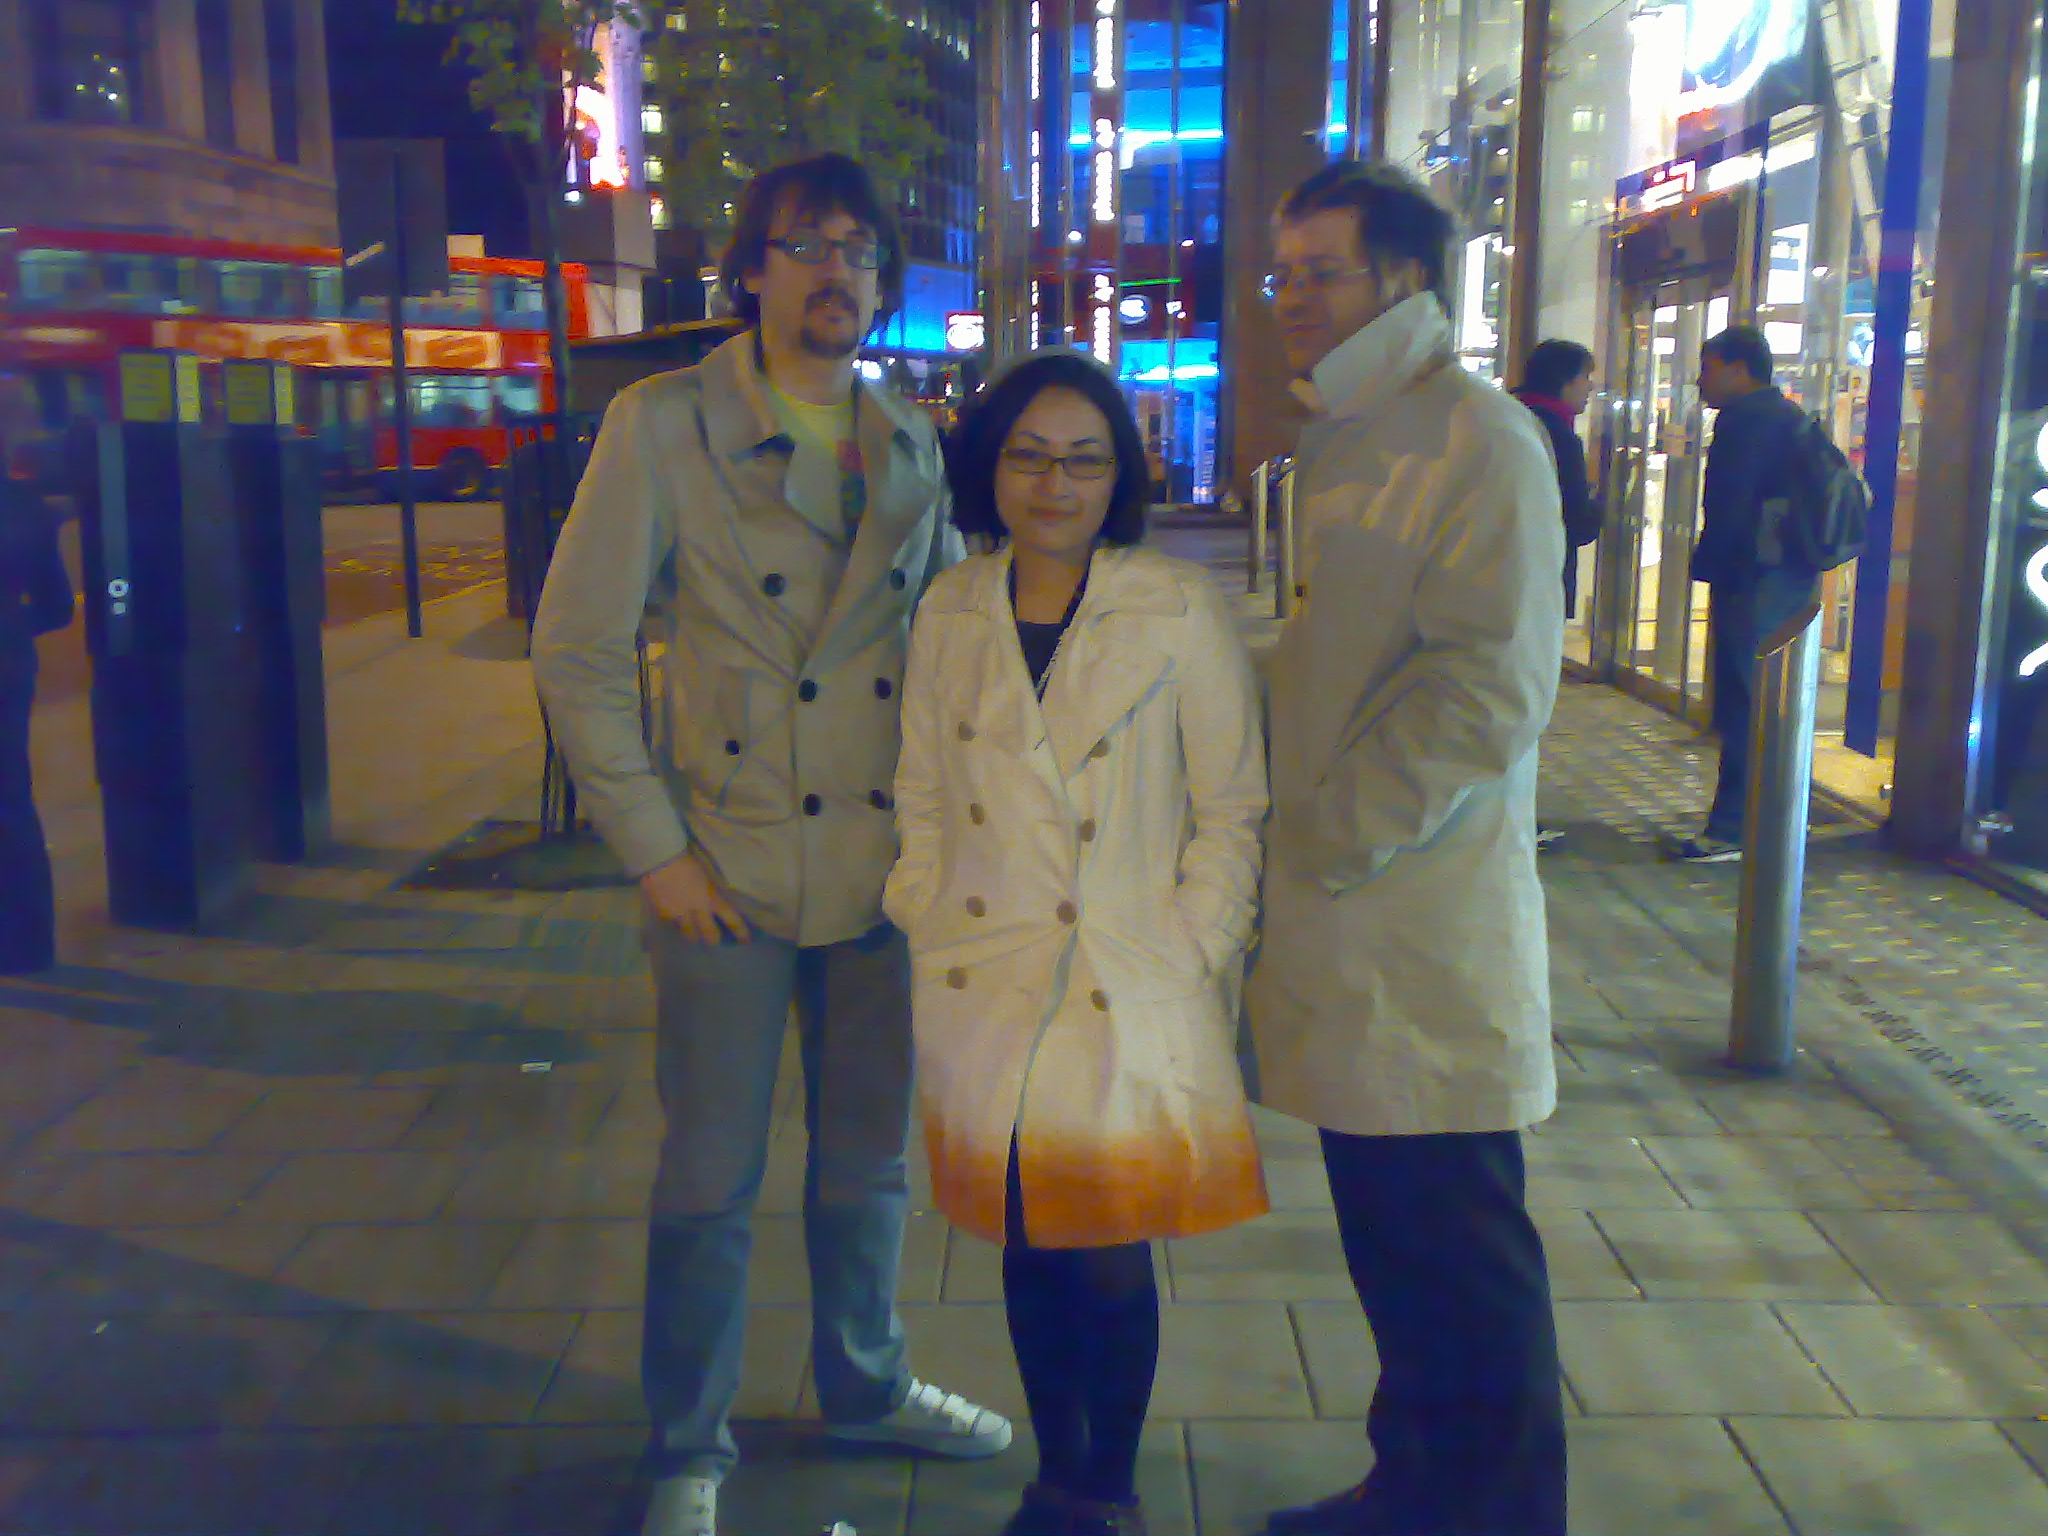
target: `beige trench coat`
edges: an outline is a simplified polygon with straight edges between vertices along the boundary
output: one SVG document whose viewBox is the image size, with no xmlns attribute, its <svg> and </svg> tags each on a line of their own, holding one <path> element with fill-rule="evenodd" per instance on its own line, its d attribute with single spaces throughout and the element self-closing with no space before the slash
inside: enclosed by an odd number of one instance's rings
<svg viewBox="0 0 2048 1536">
<path fill-rule="evenodd" d="M 1265 1190 L 1225 1005 L 1254 921 L 1266 784 L 1254 678 L 1227 604 L 1199 567 L 1148 551 L 1104 549 L 1095 556 L 1087 590 L 1039 704 L 1018 645 L 1004 553 L 976 558 L 940 577 L 920 610 L 913 639 L 896 791 L 903 852 L 886 890 L 887 909 L 911 940 L 920 1099 L 938 1203 L 952 1221 L 995 1242 L 1004 1239 L 1007 1161 L 1016 1135 L 1026 1235 L 1041 1246 L 1097 1246 L 1210 1231 L 1264 1212 Z"/>
<path fill-rule="evenodd" d="M 550 567 L 531 653 L 538 686 L 594 824 L 635 877 L 696 845 L 732 889 L 740 911 L 765 932 L 811 946 L 859 937 L 881 923 L 880 890 L 897 853 L 891 788 L 899 741 L 900 688 L 913 607 L 934 575 L 961 552 L 948 522 L 936 430 L 920 410 L 884 390 L 861 388 L 855 413 L 868 495 L 857 537 L 849 544 L 840 507 L 799 507 L 789 494 L 790 447 L 763 398 L 752 332 L 722 346 L 698 367 L 659 375 L 624 390 L 612 404 Z M 666 645 L 654 752 L 643 743 L 634 648 L 645 612 L 647 637 Z"/>
<path fill-rule="evenodd" d="M 1539 425 L 1524 406 L 1458 367 L 1443 311 L 1426 295 L 1398 305 L 1330 356 L 1314 375 L 1322 410 L 1301 439 L 1296 498 L 1307 598 L 1269 658 L 1272 797 L 1262 945 L 1247 989 L 1263 1104 L 1321 1127 L 1357 1134 L 1485 1132 L 1524 1128 L 1555 1107 L 1545 909 L 1534 849 L 1537 744 L 1552 709 L 1561 665 L 1563 540 L 1558 488 Z"/>
</svg>

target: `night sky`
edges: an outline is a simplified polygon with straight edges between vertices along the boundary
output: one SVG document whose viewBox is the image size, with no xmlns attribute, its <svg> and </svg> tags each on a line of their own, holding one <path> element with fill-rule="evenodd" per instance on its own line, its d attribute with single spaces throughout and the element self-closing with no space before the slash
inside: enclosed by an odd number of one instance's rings
<svg viewBox="0 0 2048 1536">
<path fill-rule="evenodd" d="M 524 196 L 508 147 L 469 105 L 464 74 L 443 62 L 447 34 L 443 29 L 403 24 L 396 19 L 397 0 L 330 0 L 326 8 L 334 120 L 337 137 L 416 137 L 445 139 L 450 233 L 483 235 L 492 256 L 533 256 Z"/>
</svg>

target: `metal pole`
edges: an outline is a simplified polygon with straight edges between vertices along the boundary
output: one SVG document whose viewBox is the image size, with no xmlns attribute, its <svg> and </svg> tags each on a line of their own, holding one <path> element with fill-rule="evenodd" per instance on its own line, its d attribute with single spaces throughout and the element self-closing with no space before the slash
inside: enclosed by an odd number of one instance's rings
<svg viewBox="0 0 2048 1536">
<path fill-rule="evenodd" d="M 1298 588 L 1293 464 L 1291 460 L 1283 460 L 1280 489 L 1279 568 L 1276 590 L 1276 617 L 1285 620 L 1293 617 L 1297 609 L 1300 594 Z"/>
<path fill-rule="evenodd" d="M 1254 595 L 1262 590 L 1267 573 L 1269 555 L 1270 464 L 1263 461 L 1252 473 L 1251 542 L 1248 563 L 1248 591 Z"/>
<path fill-rule="evenodd" d="M 423 633 L 420 567 L 414 475 L 414 460 L 403 306 L 408 273 L 408 250 L 404 188 L 405 153 L 402 147 L 392 153 L 393 218 L 388 313 L 393 375 L 393 404 L 401 526 L 403 579 L 409 637 L 420 638 Z"/>
<path fill-rule="evenodd" d="M 1770 1075 L 1785 1072 L 1793 1062 L 1797 967 L 1811 780 L 1812 747 L 1820 657 L 1819 602 L 1812 602 L 1759 648 L 1733 982 L 1729 1051 L 1732 1066 Z"/>
</svg>

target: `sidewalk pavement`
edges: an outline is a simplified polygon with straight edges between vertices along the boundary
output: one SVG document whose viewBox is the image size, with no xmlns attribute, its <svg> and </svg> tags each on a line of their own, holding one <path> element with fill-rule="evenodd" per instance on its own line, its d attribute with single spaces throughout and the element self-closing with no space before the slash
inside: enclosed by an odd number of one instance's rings
<svg viewBox="0 0 2048 1536">
<path fill-rule="evenodd" d="M 496 591 L 435 606 L 422 643 L 381 619 L 330 634 L 339 848 L 318 866 L 264 871 L 265 900 L 229 932 L 192 939 L 109 930 L 95 867 L 97 828 L 81 721 L 55 709 L 37 720 L 40 779 L 53 809 L 70 969 L 0 991 L 0 1530 L 37 1533 L 562 1536 L 632 1530 L 642 1216 L 660 1121 L 651 1080 L 650 1000 L 626 890 L 484 893 L 402 891 L 402 874 L 486 815 L 530 815 L 538 768 L 530 689 Z M 1554 1268 L 1572 1428 L 1574 1536 L 2011 1536 L 2048 1528 L 2048 1268 L 2022 1244 L 2027 1143 L 1980 1108 L 1886 1085 L 1866 1061 L 1969 1037 L 2039 1053 L 2022 1015 L 2047 973 L 2034 923 L 1949 876 L 1835 844 L 1817 858 L 1816 886 L 1859 891 L 1874 921 L 1817 925 L 1809 1053 L 1787 1082 L 1739 1080 L 1719 1068 L 1733 875 L 1656 864 L 1648 836 L 1698 784 L 1698 756 L 1680 726 L 1601 689 L 1571 688 L 1562 702 L 1547 764 L 1546 812 L 1573 828 L 1570 850 L 1549 860 L 1562 1110 L 1530 1143 L 1533 1195 Z M 1362 1472 L 1373 1350 L 1345 1278 L 1309 1131 L 1262 1115 L 1276 1214 L 1225 1235 L 1166 1245 L 1164 1355 L 1142 1479 L 1159 1536 L 1237 1536 L 1269 1506 L 1334 1489 Z M 794 1079 L 787 1083 L 757 1234 L 742 1467 L 727 1497 L 732 1536 L 799 1536 L 842 1518 L 868 1536 L 980 1536 L 997 1528 L 1032 1464 L 1028 1433 L 1005 1459 L 969 1467 L 827 1453 L 810 1433 L 801 1234 L 802 1129 Z M 922 1171 L 900 1290 L 920 1372 L 1014 1414 L 1023 1410 L 1000 1313 L 997 1254 L 929 1210 Z M 1191 532 L 1172 541 L 1229 572 L 1230 540 Z M 2009 975 L 1951 963 L 1981 951 Z M 1880 1012 L 1920 1034 L 1895 1045 Z M 2000 951 L 2008 923 L 2033 942 Z"/>
</svg>

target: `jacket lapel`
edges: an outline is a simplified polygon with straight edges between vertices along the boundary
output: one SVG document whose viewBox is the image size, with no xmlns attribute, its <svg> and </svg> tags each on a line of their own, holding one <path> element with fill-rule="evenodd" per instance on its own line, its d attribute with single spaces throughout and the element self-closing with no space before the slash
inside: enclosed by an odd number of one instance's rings
<svg viewBox="0 0 2048 1536">
<path fill-rule="evenodd" d="M 918 543 L 918 535 L 935 536 L 930 524 L 940 500 L 938 468 L 919 453 L 917 440 L 892 407 L 896 405 L 878 391 L 862 389 L 855 421 L 867 498 L 847 565 L 821 627 L 814 654 L 827 663 L 844 650 L 855 649 L 868 638 L 853 627 L 908 545 Z"/>
<path fill-rule="evenodd" d="M 1121 550 L 1098 551 L 1091 566 L 1088 590 L 1042 701 L 1045 731 L 1063 783 L 1077 776 L 1098 744 L 1150 692 L 1169 667 L 1170 656 L 1147 642 L 1145 618 L 1185 614 L 1185 599 L 1169 579 L 1144 567 L 1134 567 Z"/>
</svg>

